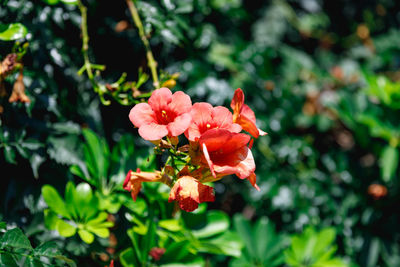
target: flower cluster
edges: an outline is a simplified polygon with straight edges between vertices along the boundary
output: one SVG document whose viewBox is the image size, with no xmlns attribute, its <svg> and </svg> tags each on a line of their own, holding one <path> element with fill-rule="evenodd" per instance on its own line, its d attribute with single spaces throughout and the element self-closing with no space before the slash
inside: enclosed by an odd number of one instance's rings
<svg viewBox="0 0 400 267">
<path fill-rule="evenodd" d="M 200 202 L 211 202 L 215 199 L 213 188 L 203 183 L 216 181 L 228 175 L 234 174 L 241 179 L 248 179 L 253 187 L 259 190 L 256 181 L 254 158 L 250 150 L 253 142 L 252 136 L 256 138 L 267 133 L 257 128 L 255 114 L 244 102 L 244 94 L 240 88 L 235 91 L 231 104 L 233 113 L 223 106 L 214 107 L 210 104 L 204 102 L 192 104 L 190 97 L 181 91 L 173 93 L 167 88 L 160 88 L 153 92 L 147 103 L 141 103 L 134 106 L 129 113 L 129 119 L 138 130 L 140 136 L 156 145 L 155 150 L 158 154 L 168 152 L 169 156 L 161 171 L 151 172 L 129 171 L 123 185 L 124 189 L 130 191 L 134 201 L 141 188 L 142 182 L 162 182 L 171 187 L 169 202 L 177 201 L 181 209 L 189 212 L 195 210 Z M 185 145 L 178 146 L 183 141 Z M 242 133 L 242 130 L 250 134 Z"/>
</svg>

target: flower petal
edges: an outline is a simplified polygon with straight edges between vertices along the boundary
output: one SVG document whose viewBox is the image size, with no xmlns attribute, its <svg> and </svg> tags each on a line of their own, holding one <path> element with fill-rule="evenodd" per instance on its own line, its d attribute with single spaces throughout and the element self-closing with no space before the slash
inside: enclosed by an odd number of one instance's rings
<svg viewBox="0 0 400 267">
<path fill-rule="evenodd" d="M 191 112 L 190 111 L 192 107 L 192 103 L 190 97 L 188 95 L 181 91 L 177 91 L 179 92 L 175 92 L 172 96 L 172 99 L 170 103 L 168 105 L 168 109 L 174 112 L 175 114 L 180 115 L 187 112 Z"/>
<path fill-rule="evenodd" d="M 246 147 L 242 148 L 244 149 L 240 149 L 237 153 L 228 154 L 224 157 L 224 161 L 220 162 L 216 161 L 213 161 L 213 167 L 216 173 L 229 174 L 236 174 L 240 179 L 244 179 L 250 176 L 255 170 L 255 164 L 253 156 L 250 150 Z"/>
<path fill-rule="evenodd" d="M 169 198 L 169 202 L 176 200 L 179 204 L 181 209 L 190 212 L 196 209 L 199 203 L 208 201 L 209 202 L 215 200 L 212 187 L 202 184 L 196 179 L 190 176 L 184 176 L 179 178 L 172 188 L 170 194 Z"/>
<path fill-rule="evenodd" d="M 181 115 L 176 117 L 174 121 L 168 124 L 167 129 L 168 127 L 168 133 L 172 136 L 178 136 L 183 133 L 187 130 L 190 124 L 192 119 L 190 113 L 184 113 Z"/>
<path fill-rule="evenodd" d="M 166 125 L 161 125 L 154 123 L 150 123 L 152 124 L 147 124 L 140 127 L 138 133 L 139 131 L 139 135 L 144 139 L 150 141 L 158 140 L 162 138 L 168 134 L 168 130 Z"/>
<path fill-rule="evenodd" d="M 207 146 L 203 143 L 202 146 L 203 153 L 210 170 L 214 178 L 215 176 L 216 178 L 216 174 L 214 170 L 214 165 L 212 161 L 211 160 L 210 156 L 208 152 Z"/>
<path fill-rule="evenodd" d="M 235 92 L 230 105 L 234 113 L 234 117 L 239 115 L 241 112 L 242 107 L 244 104 L 244 95 L 243 91 L 239 88 L 238 87 L 235 91 Z"/>
<path fill-rule="evenodd" d="M 206 144 L 208 151 L 211 152 L 219 149 L 224 146 L 225 143 L 228 142 L 231 138 L 231 132 L 225 129 L 218 129 L 214 128 L 207 131 L 200 136 L 199 140 L 200 144 Z"/>
<path fill-rule="evenodd" d="M 233 123 L 233 117 L 231 112 L 226 108 L 221 106 L 216 106 L 218 107 L 213 108 L 212 113 L 214 124 L 219 128 L 226 129 L 232 132 L 236 132 L 237 133 L 241 131 L 242 130 L 241 126 L 235 123 Z"/>
<path fill-rule="evenodd" d="M 148 124 L 156 122 L 154 112 L 149 104 L 145 103 L 141 103 L 137 104 L 131 109 L 129 114 L 129 118 L 133 125 L 137 127 L 140 127 L 145 124 Z"/>
<path fill-rule="evenodd" d="M 203 102 L 199 102 L 201 103 L 196 103 L 193 105 L 191 110 L 192 122 L 189 126 L 188 130 L 185 132 L 185 136 L 191 141 L 196 141 L 200 136 L 203 131 L 203 127 L 206 127 L 207 123 L 212 120 L 212 116 L 211 115 L 213 108 L 211 104 Z"/>
<path fill-rule="evenodd" d="M 258 191 L 260 191 L 260 189 L 256 183 L 256 175 L 254 172 L 246 179 L 248 179 L 254 188 Z"/>
<path fill-rule="evenodd" d="M 171 101 L 172 99 L 172 95 L 171 91 L 168 88 L 164 87 L 154 91 L 148 101 L 149 105 L 150 105 L 154 112 L 161 112 L 162 110 L 166 110 L 168 105 Z"/>
</svg>

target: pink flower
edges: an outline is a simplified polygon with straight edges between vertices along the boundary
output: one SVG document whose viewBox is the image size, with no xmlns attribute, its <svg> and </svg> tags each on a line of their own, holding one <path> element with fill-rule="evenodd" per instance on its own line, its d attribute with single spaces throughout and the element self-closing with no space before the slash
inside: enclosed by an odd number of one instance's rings
<svg viewBox="0 0 400 267">
<path fill-rule="evenodd" d="M 191 113 L 192 118 L 192 122 L 189 127 L 185 133 L 186 137 L 191 141 L 197 141 L 204 132 L 211 129 L 215 128 L 224 129 L 237 133 L 243 130 L 241 126 L 233 122 L 233 117 L 231 112 L 227 108 L 220 106 L 213 108 L 211 104 L 202 102 L 203 103 L 195 103 L 192 108 Z"/>
<path fill-rule="evenodd" d="M 255 172 L 255 164 L 254 159 L 249 147 L 247 146 L 250 140 L 250 135 L 239 133 L 233 133 L 224 129 L 212 129 L 202 134 L 199 141 L 204 157 L 206 163 L 210 169 L 212 174 L 215 178 L 221 174 L 227 175 L 231 174 L 235 174 L 241 179 L 248 178 L 252 185 L 258 190 L 260 190 L 256 184 L 254 170 Z"/>
<path fill-rule="evenodd" d="M 248 105 L 244 104 L 244 95 L 242 90 L 239 87 L 235 92 L 233 98 L 231 102 L 231 107 L 233 111 L 233 122 L 234 122 L 242 126 L 243 130 L 249 132 L 253 137 L 257 138 L 261 135 L 262 136 L 267 134 L 267 133 L 257 128 L 256 123 L 256 118 L 254 113 Z"/>
<path fill-rule="evenodd" d="M 178 202 L 181 209 L 189 212 L 193 211 L 198 208 L 198 204 L 204 202 L 211 202 L 215 200 L 215 197 L 213 193 L 213 188 L 209 186 L 203 184 L 193 177 L 189 176 L 181 176 L 176 182 L 172 188 L 169 197 L 169 203 L 175 200 Z"/>
<path fill-rule="evenodd" d="M 176 137 L 185 132 L 189 126 L 191 121 L 191 117 L 190 112 L 192 105 L 190 97 L 181 91 L 172 94 L 168 88 L 161 88 L 154 91 L 149 99 L 148 103 L 139 103 L 132 108 L 129 114 L 129 118 L 133 124 L 135 126 L 139 128 L 139 135 L 146 140 L 153 141 L 158 140 L 166 136 Z"/>
</svg>

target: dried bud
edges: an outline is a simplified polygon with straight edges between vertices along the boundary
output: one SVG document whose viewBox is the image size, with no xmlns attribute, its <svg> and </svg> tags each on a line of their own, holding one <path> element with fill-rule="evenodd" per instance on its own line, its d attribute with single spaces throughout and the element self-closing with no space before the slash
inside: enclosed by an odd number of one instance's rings
<svg viewBox="0 0 400 267">
<path fill-rule="evenodd" d="M 162 248 L 154 247 L 150 250 L 149 254 L 155 261 L 159 261 L 165 252 L 166 251 L 165 248 Z"/>
<path fill-rule="evenodd" d="M 365 40 L 365 39 L 369 38 L 370 34 L 369 28 L 364 24 L 360 24 L 359 26 L 358 24 L 357 31 L 357 36 L 361 39 Z"/>
<path fill-rule="evenodd" d="M 106 83 L 105 86 L 107 89 L 108 90 L 112 92 L 116 91 L 118 89 L 114 87 L 110 84 L 108 83 Z"/>
<path fill-rule="evenodd" d="M 387 195 L 387 191 L 388 192 L 386 187 L 382 185 L 378 184 L 371 184 L 368 188 L 368 194 L 374 198 L 376 200 L 377 200 Z"/>
<path fill-rule="evenodd" d="M 269 91 L 275 90 L 274 89 L 275 87 L 275 83 L 272 81 L 266 81 L 264 85 L 265 89 Z"/>
<path fill-rule="evenodd" d="M 114 29 L 115 31 L 119 33 L 124 31 L 128 29 L 129 28 L 129 24 L 128 21 L 124 20 L 120 21 L 116 24 L 116 25 Z"/>
<path fill-rule="evenodd" d="M 2 62 L 1 61 L 0 68 L 0 75 L 4 77 L 8 75 L 14 68 L 16 64 L 17 55 L 14 53 L 10 54 L 8 54 Z"/>
<path fill-rule="evenodd" d="M 23 81 L 23 76 L 22 69 L 21 69 L 16 81 L 15 82 L 14 84 L 12 93 L 9 99 L 9 103 L 16 102 L 29 103 L 30 101 L 29 97 L 25 94 L 25 87 Z"/>
</svg>

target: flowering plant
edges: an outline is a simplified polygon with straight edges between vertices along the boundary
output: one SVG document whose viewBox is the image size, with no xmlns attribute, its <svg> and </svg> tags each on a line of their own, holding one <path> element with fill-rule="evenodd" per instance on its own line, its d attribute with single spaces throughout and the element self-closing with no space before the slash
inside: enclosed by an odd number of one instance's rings
<svg viewBox="0 0 400 267">
<path fill-rule="evenodd" d="M 168 157 L 161 171 L 151 172 L 129 171 L 122 188 L 131 192 L 133 200 L 135 200 L 141 188 L 142 182 L 161 182 L 171 187 L 169 202 L 177 201 L 181 209 L 190 212 L 195 210 L 201 202 L 212 202 L 215 198 L 212 187 L 203 183 L 216 181 L 228 175 L 234 174 L 241 179 L 248 179 L 254 188 L 260 190 L 256 183 L 255 164 L 251 149 L 253 142 L 250 135 L 256 138 L 267 133 L 257 128 L 255 114 L 244 102 L 244 92 L 239 88 L 235 91 L 231 104 L 233 114 L 225 107 L 220 106 L 214 107 L 208 103 L 203 102 L 192 104 L 190 97 L 181 91 L 173 93 L 167 88 L 160 88 L 153 92 L 147 103 L 141 103 L 134 106 L 129 113 L 129 118 L 133 125 L 138 128 L 139 136 L 155 144 L 155 152 L 159 154 L 168 153 Z M 250 134 L 240 133 L 244 130 Z"/>
</svg>

